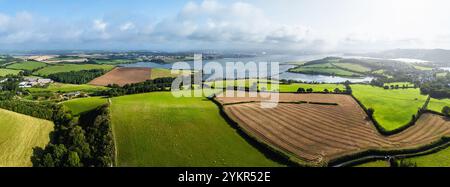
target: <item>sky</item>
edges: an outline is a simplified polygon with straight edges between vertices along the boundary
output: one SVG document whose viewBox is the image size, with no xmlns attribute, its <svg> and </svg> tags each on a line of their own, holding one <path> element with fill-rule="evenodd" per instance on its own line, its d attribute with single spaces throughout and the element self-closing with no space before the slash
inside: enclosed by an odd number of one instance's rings
<svg viewBox="0 0 450 187">
<path fill-rule="evenodd" d="M 443 0 L 268 0 L 114 0 L 0 0 L 0 50 L 66 50 L 70 49 L 111 50 L 153 50 L 176 51 L 199 50 L 268 50 L 346 52 L 374 51 L 401 48 L 439 48 L 450 49 L 450 1 Z"/>
</svg>

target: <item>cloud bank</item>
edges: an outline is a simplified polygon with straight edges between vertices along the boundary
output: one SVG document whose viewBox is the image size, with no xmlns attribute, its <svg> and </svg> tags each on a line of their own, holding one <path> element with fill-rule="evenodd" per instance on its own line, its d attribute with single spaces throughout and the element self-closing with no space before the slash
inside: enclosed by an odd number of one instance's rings
<svg viewBox="0 0 450 187">
<path fill-rule="evenodd" d="M 431 42 L 446 44 L 450 35 L 440 35 L 441 40 L 431 36 L 426 40 L 411 36 L 401 36 L 383 35 L 365 30 L 352 29 L 339 35 L 333 34 L 333 30 L 319 31 L 307 25 L 279 23 L 267 16 L 264 10 L 246 2 L 220 2 L 213 0 L 205 0 L 199 3 L 190 2 L 174 15 L 157 20 L 133 19 L 118 21 L 113 18 L 101 17 L 90 20 L 80 20 L 74 21 L 54 20 L 24 11 L 11 15 L 0 13 L 0 49 L 157 49 L 166 50 L 227 49 L 238 50 L 243 49 L 268 50 L 272 49 L 281 50 L 317 50 L 332 51 L 361 49 L 361 45 L 366 49 L 372 49 L 423 46 Z"/>
</svg>

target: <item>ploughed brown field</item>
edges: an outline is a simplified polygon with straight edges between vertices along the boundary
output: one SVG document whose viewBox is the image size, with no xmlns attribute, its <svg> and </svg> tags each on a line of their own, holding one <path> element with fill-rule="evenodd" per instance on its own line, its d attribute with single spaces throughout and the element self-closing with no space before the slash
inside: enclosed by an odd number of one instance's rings
<svg viewBox="0 0 450 187">
<path fill-rule="evenodd" d="M 151 77 L 151 68 L 138 68 L 118 67 L 102 76 L 95 79 L 88 83 L 91 85 L 102 86 L 107 86 L 111 84 L 116 84 L 120 86 L 123 86 L 127 84 L 143 82 L 150 79 Z"/>
<path fill-rule="evenodd" d="M 402 132 L 392 136 L 382 136 L 378 132 L 363 110 L 351 96 L 332 94 L 297 94 L 281 93 L 279 97 L 280 103 L 274 108 L 265 109 L 260 107 L 261 98 L 239 97 L 226 97 L 222 94 L 215 98 L 223 105 L 225 113 L 248 133 L 271 146 L 295 156 L 304 161 L 314 164 L 322 164 L 339 157 L 372 149 L 394 150 L 420 147 L 438 140 L 444 136 L 450 135 L 450 122 L 443 117 L 431 114 L 424 114 L 414 126 Z M 335 103 L 338 105 L 327 105 L 322 103 Z M 298 101 L 315 103 L 302 103 Z"/>
</svg>

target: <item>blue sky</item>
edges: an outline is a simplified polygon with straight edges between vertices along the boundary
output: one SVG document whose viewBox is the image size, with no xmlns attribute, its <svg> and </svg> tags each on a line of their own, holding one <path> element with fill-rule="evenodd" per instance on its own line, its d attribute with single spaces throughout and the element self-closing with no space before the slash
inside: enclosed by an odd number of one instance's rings
<svg viewBox="0 0 450 187">
<path fill-rule="evenodd" d="M 141 49 L 174 51 L 202 49 L 235 50 L 243 49 L 268 50 L 273 49 L 335 51 L 364 51 L 397 48 L 450 48 L 450 11 L 447 10 L 450 4 L 447 0 L 270 0 L 144 0 L 0 0 L 0 49 L 28 50 L 33 49 Z"/>
</svg>

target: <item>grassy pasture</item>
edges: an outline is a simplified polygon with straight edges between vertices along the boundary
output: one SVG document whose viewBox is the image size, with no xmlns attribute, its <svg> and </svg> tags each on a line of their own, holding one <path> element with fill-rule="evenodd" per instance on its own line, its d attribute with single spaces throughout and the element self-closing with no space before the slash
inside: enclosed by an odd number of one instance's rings
<svg viewBox="0 0 450 187">
<path fill-rule="evenodd" d="M 447 74 L 447 72 L 443 72 L 442 73 L 438 73 L 437 72 L 436 77 L 440 78 L 438 77 L 445 77 Z"/>
<path fill-rule="evenodd" d="M 440 112 L 441 112 L 444 106 L 449 106 L 450 108 L 450 99 L 442 99 L 440 100 L 432 98 L 429 103 L 428 105 L 428 109 L 433 111 Z"/>
<path fill-rule="evenodd" d="M 24 70 L 34 71 L 33 70 L 47 66 L 47 64 L 42 62 L 30 61 L 24 61 L 26 62 L 21 62 L 12 64 L 6 67 L 9 69 Z"/>
<path fill-rule="evenodd" d="M 418 70 L 426 71 L 430 71 L 434 69 L 430 67 L 421 66 L 415 65 L 414 64 L 414 68 Z"/>
<path fill-rule="evenodd" d="M 303 66 L 295 68 L 288 70 L 291 72 L 297 73 L 312 74 L 320 74 L 331 75 L 347 77 L 356 76 L 361 76 L 361 74 L 352 72 L 345 70 L 333 67 L 327 67 L 327 65 L 321 64 L 317 65 Z"/>
<path fill-rule="evenodd" d="M 71 110 L 73 115 L 80 115 L 80 114 L 94 109 L 98 107 L 107 103 L 108 102 L 106 98 L 98 97 L 91 97 L 87 98 L 80 98 L 67 101 L 63 102 L 62 104 L 67 107 Z"/>
<path fill-rule="evenodd" d="M 423 106 L 428 96 L 421 95 L 419 89 L 409 89 L 387 90 L 378 87 L 374 87 L 369 85 L 352 85 L 353 95 L 367 108 L 372 108 L 375 110 L 374 117 L 379 123 L 382 126 L 387 130 L 394 130 L 399 128 L 405 125 L 412 119 L 412 115 L 416 114 L 419 108 Z"/>
<path fill-rule="evenodd" d="M 380 75 L 390 78 L 392 78 L 392 76 L 385 73 L 386 70 L 382 69 L 374 71 L 371 72 L 371 73 Z"/>
<path fill-rule="evenodd" d="M 303 65 L 307 62 L 301 61 L 293 61 L 291 62 L 287 62 L 281 64 L 294 65 Z"/>
<path fill-rule="evenodd" d="M 376 160 L 378 161 L 374 161 L 358 165 L 354 166 L 357 167 L 372 167 L 370 168 L 379 167 L 389 167 L 389 163 L 387 161 L 383 160 Z"/>
<path fill-rule="evenodd" d="M 338 67 L 343 69 L 347 69 L 355 72 L 359 72 L 362 73 L 370 71 L 371 69 L 361 65 L 352 63 L 334 63 L 332 64 Z"/>
<path fill-rule="evenodd" d="M 79 85 L 71 84 L 55 83 L 51 83 L 47 88 L 27 88 L 27 90 L 33 93 L 38 92 L 54 92 L 65 93 L 79 91 L 88 92 L 93 92 L 101 90 L 105 90 L 108 89 L 108 88 L 100 86 L 86 85 L 88 84 Z"/>
<path fill-rule="evenodd" d="M 180 75 L 188 76 L 188 75 L 192 74 L 192 71 L 188 70 L 180 70 L 178 74 L 172 74 L 171 71 L 172 70 L 159 68 L 153 68 L 155 69 L 151 69 L 151 79 L 154 79 L 168 77 L 176 77 Z"/>
<path fill-rule="evenodd" d="M 252 86 L 257 83 L 258 83 L 258 79 L 240 79 L 236 80 L 222 80 L 206 82 L 204 83 L 209 85 L 212 87 L 218 88 L 222 88 L 230 86 L 248 87 Z M 278 81 L 270 81 L 266 79 L 260 79 L 259 82 L 263 82 L 266 83 L 271 82 L 278 83 Z"/>
<path fill-rule="evenodd" d="M 265 80 L 263 79 L 259 81 L 261 83 L 266 83 L 267 88 L 265 89 L 273 91 L 276 89 L 281 92 L 297 92 L 298 88 L 302 88 L 307 89 L 312 87 L 313 91 L 320 92 L 324 91 L 324 89 L 329 89 L 327 90 L 332 91 L 336 88 L 339 88 L 340 90 L 344 90 L 345 86 L 341 84 L 307 84 L 301 83 L 283 84 L 279 84 L 279 82 L 274 80 Z M 216 88 L 221 88 L 226 87 L 227 84 L 249 87 L 256 83 L 259 83 L 257 79 L 248 79 L 246 80 L 241 79 L 237 80 L 217 81 L 210 82 L 205 83 Z M 261 84 L 257 85 L 261 91 Z M 275 88 L 275 86 L 278 86 L 278 88 Z"/>
<path fill-rule="evenodd" d="M 243 139 L 220 115 L 218 107 L 210 101 L 202 97 L 176 98 L 169 92 L 155 92 L 151 93 L 125 96 L 112 99 L 111 113 L 113 128 L 117 150 L 117 162 L 119 166 L 245 166 L 281 166 L 269 159 Z"/>
<path fill-rule="evenodd" d="M 0 69 L 0 77 L 3 77 L 9 75 L 16 75 L 20 73 L 22 71 L 20 70 L 4 69 Z"/>
<path fill-rule="evenodd" d="M 125 59 L 98 59 L 94 60 L 96 62 L 94 63 L 101 64 L 116 65 L 120 64 L 124 64 L 137 62 L 137 60 Z"/>
<path fill-rule="evenodd" d="M 447 148 L 436 153 L 431 154 L 427 155 L 409 158 L 408 160 L 412 162 L 417 164 L 418 167 L 450 167 L 450 147 Z"/>
<path fill-rule="evenodd" d="M 51 74 L 63 72 L 77 71 L 86 70 L 99 69 L 110 70 L 114 68 L 114 66 L 112 65 L 108 65 L 88 64 L 58 64 L 56 65 L 48 66 L 35 72 L 34 71 L 34 75 L 46 76 Z"/>
<path fill-rule="evenodd" d="M 307 89 L 311 88 L 316 92 L 321 92 L 327 89 L 331 92 L 334 91 L 335 88 L 339 88 L 341 90 L 345 90 L 345 86 L 341 84 L 308 84 L 294 83 L 292 84 L 279 84 L 279 91 L 282 92 L 297 92 L 298 88 L 302 88 Z"/>
<path fill-rule="evenodd" d="M 31 162 L 30 158 L 32 154 L 32 148 L 37 146 L 44 147 L 49 141 L 49 134 L 53 129 L 53 123 L 45 120 L 39 119 L 24 115 L 1 109 L 0 110 L 0 166 L 19 167 L 31 166 Z"/>
<path fill-rule="evenodd" d="M 319 60 L 303 64 L 289 70 L 291 72 L 297 73 L 312 74 L 332 75 L 336 76 L 349 77 L 354 77 L 363 76 L 364 73 L 371 71 L 371 69 L 360 64 L 351 62 L 346 59 L 327 58 Z"/>
<path fill-rule="evenodd" d="M 438 152 L 426 155 L 413 157 L 405 159 L 413 163 L 416 163 L 418 167 L 450 167 L 450 147 L 447 148 L 442 150 Z M 358 165 L 355 167 L 389 167 L 389 163 L 386 161 L 372 161 L 374 162 L 370 162 Z"/>
</svg>

